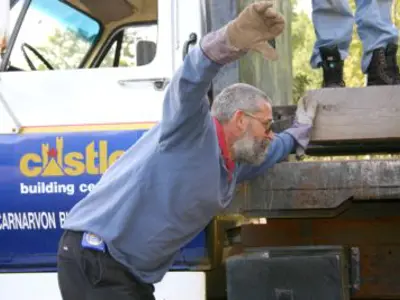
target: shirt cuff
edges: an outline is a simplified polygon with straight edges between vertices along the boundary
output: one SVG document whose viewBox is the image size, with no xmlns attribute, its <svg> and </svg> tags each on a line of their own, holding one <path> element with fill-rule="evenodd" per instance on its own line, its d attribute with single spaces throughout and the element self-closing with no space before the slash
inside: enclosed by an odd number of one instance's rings
<svg viewBox="0 0 400 300">
<path fill-rule="evenodd" d="M 309 143 L 311 133 L 312 125 L 298 123 L 297 121 L 294 121 L 293 125 L 289 128 L 284 131 L 285 132 L 289 134 L 294 138 L 298 145 L 302 147 L 304 149 L 306 149 Z"/>
<path fill-rule="evenodd" d="M 203 37 L 200 43 L 200 46 L 207 57 L 213 61 L 219 64 L 224 65 L 236 60 L 245 54 L 246 52 L 240 50 L 235 48 L 229 44 L 228 37 L 226 33 L 226 25 L 218 30 L 209 33 Z"/>
</svg>

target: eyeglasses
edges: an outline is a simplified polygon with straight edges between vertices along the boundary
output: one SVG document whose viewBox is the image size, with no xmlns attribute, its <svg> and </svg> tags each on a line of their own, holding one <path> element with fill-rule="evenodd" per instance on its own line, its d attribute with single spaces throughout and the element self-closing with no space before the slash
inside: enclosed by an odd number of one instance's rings
<svg viewBox="0 0 400 300">
<path fill-rule="evenodd" d="M 272 130 L 272 126 L 274 122 L 273 120 L 269 120 L 266 122 L 261 121 L 258 117 L 251 113 L 244 111 L 242 111 L 245 115 L 257 120 L 259 122 L 260 122 L 265 129 L 265 131 L 267 134 Z"/>
</svg>

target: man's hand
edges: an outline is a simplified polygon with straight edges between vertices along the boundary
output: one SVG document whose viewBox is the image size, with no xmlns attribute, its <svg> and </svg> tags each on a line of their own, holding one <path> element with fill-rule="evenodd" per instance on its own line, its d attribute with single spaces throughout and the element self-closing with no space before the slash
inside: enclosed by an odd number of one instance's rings
<svg viewBox="0 0 400 300">
<path fill-rule="evenodd" d="M 311 128 L 313 125 L 316 113 L 318 103 L 317 102 L 316 97 L 312 97 L 305 95 L 298 101 L 296 113 L 295 120 L 298 126 L 308 126 Z M 309 139 L 310 139 L 311 129 L 308 133 L 307 137 L 302 137 L 300 145 L 296 149 L 296 158 L 299 160 L 303 159 L 305 154 L 305 145 L 308 145 Z"/>
<path fill-rule="evenodd" d="M 317 106 L 317 104 L 316 97 L 310 97 L 307 95 L 305 95 L 298 101 L 296 113 L 296 121 L 301 124 L 309 125 L 313 125 L 313 124 L 315 117 Z"/>
<path fill-rule="evenodd" d="M 273 6 L 273 1 L 269 0 L 254 3 L 249 5 L 232 21 L 227 26 L 227 33 L 230 45 L 239 50 L 245 51 L 252 50 L 259 52 L 267 59 L 272 60 L 276 60 L 278 57 L 277 51 L 268 44 L 268 41 L 273 39 L 282 33 L 285 23 L 283 16 L 272 8 Z"/>
</svg>

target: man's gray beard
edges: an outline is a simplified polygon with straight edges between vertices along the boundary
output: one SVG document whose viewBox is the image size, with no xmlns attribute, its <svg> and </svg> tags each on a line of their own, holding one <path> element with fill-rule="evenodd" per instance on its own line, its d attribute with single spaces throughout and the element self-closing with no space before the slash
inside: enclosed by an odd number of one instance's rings
<svg viewBox="0 0 400 300">
<path fill-rule="evenodd" d="M 251 164 L 256 165 L 260 165 L 265 159 L 270 141 L 267 139 L 259 141 L 252 137 L 251 138 L 247 132 L 243 137 L 237 140 L 233 145 L 235 160 L 240 163 Z"/>
</svg>

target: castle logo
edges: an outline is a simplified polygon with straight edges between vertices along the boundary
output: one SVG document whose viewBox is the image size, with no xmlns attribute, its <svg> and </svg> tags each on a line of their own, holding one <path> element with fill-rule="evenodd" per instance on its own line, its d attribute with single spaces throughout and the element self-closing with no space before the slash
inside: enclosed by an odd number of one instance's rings
<svg viewBox="0 0 400 300">
<path fill-rule="evenodd" d="M 104 140 L 100 140 L 97 144 L 93 141 L 85 146 L 85 150 L 81 152 L 76 151 L 64 153 L 64 141 L 62 137 L 57 137 L 56 139 L 55 148 L 51 148 L 48 144 L 42 144 L 40 153 L 27 153 L 22 156 L 20 160 L 19 166 L 21 174 L 27 177 L 39 177 L 78 176 L 84 174 L 98 175 L 104 173 L 108 167 L 118 159 L 124 152 L 123 150 L 117 150 L 109 154 L 108 145 L 108 141 Z"/>
</svg>

